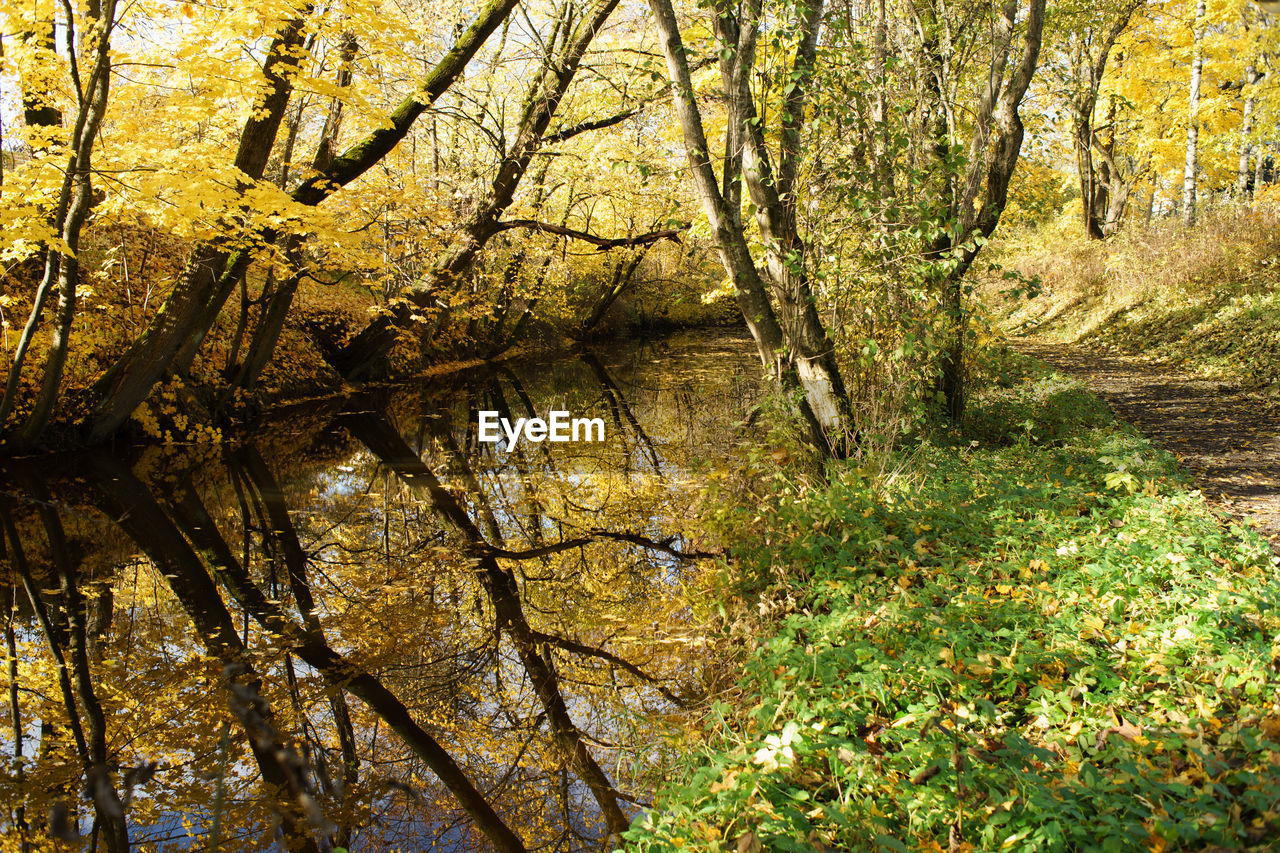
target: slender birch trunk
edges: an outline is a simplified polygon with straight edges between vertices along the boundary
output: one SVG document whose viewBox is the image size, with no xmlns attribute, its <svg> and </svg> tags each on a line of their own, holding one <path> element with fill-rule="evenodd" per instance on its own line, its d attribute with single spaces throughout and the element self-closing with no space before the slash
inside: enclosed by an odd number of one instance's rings
<svg viewBox="0 0 1280 853">
<path fill-rule="evenodd" d="M 1188 125 L 1183 187 L 1183 216 L 1185 224 L 1190 226 L 1195 224 L 1197 212 L 1197 164 L 1199 128 L 1198 119 L 1203 61 L 1204 20 L 1206 13 L 1206 0 L 1197 0 L 1193 25 L 1193 52 L 1189 90 L 1188 113 Z"/>
<path fill-rule="evenodd" d="M 1253 139 L 1255 103 L 1256 96 L 1255 85 L 1259 78 L 1256 66 L 1251 65 L 1246 68 L 1246 78 L 1245 82 L 1246 94 L 1243 110 L 1236 193 L 1239 198 L 1245 198 L 1250 195 L 1251 167 L 1251 158 L 1255 147 Z"/>
</svg>

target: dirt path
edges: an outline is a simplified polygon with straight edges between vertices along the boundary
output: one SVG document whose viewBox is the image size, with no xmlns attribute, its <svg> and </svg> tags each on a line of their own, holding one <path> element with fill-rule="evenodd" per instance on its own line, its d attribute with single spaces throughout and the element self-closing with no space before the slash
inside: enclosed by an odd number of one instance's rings
<svg viewBox="0 0 1280 853">
<path fill-rule="evenodd" d="M 1221 381 L 1189 377 L 1165 366 L 1130 357 L 1096 353 L 1079 346 L 1038 342 L 1013 341 L 1011 346 L 1083 381 L 1088 387 L 1108 401 L 1119 416 L 1139 427 L 1154 443 L 1175 454 L 1193 474 L 1197 485 L 1207 498 L 1237 516 L 1251 519 L 1280 551 L 1280 414 L 1263 399 Z"/>
</svg>

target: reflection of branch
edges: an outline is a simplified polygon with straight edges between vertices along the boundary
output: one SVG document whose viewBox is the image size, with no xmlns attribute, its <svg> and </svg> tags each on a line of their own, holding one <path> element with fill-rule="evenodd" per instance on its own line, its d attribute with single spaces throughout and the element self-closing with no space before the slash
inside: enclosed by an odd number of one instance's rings
<svg viewBox="0 0 1280 853">
<path fill-rule="evenodd" d="M 192 526 L 189 514 L 174 511 L 182 516 L 191 544 L 175 521 L 168 516 L 148 490 L 119 460 L 108 456 L 94 456 L 88 465 L 97 491 L 96 506 L 137 543 L 164 576 L 191 621 L 209 656 L 223 663 L 230 705 L 240 722 L 264 783 L 274 792 L 274 808 L 281 819 L 287 838 L 297 839 L 291 850 L 319 851 L 312 829 L 321 832 L 309 807 L 314 805 L 306 778 L 306 768 L 294 750 L 279 740 L 278 731 L 263 725 L 274 721 L 274 713 L 263 697 L 262 678 L 252 666 L 246 645 L 236 630 L 228 610 L 195 548 L 218 542 L 221 555 L 230 555 L 230 550 L 206 513 Z"/>
<path fill-rule="evenodd" d="M 590 537 L 580 537 L 575 539 L 565 540 L 555 544 L 521 551 L 513 551 L 482 544 L 473 545 L 468 549 L 477 556 L 481 556 L 512 560 L 523 560 L 536 559 L 580 547 L 595 541 Z"/>
<path fill-rule="evenodd" d="M 491 599 L 499 625 L 506 630 L 550 722 L 553 736 L 597 801 L 610 832 L 619 832 L 629 824 L 617 802 L 617 793 L 611 781 L 592 755 L 572 717 L 559 685 L 559 676 L 538 651 L 522 606 L 520 592 L 514 575 L 501 567 L 494 557 L 482 552 L 491 546 L 452 493 L 438 480 L 430 468 L 383 416 L 361 411 L 344 417 L 344 424 L 377 458 L 411 488 L 425 493 L 441 516 L 464 538 L 468 552 L 478 557 L 478 575 Z"/>
<path fill-rule="evenodd" d="M 683 560 L 720 557 L 724 556 L 724 552 L 695 550 L 682 551 L 673 547 L 672 543 L 679 537 L 673 536 L 660 540 L 655 540 L 639 534 L 598 529 L 592 529 L 588 536 L 565 540 L 555 544 L 521 551 L 515 551 L 494 547 L 482 542 L 469 545 L 467 550 L 474 556 L 520 561 L 540 558 L 587 545 L 602 539 L 625 542 L 665 553 Z"/>
<path fill-rule="evenodd" d="M 592 354 L 586 351 L 579 353 L 579 359 L 591 369 L 602 387 L 616 419 L 619 412 L 623 415 L 639 440 L 643 443 L 653 467 L 656 476 L 665 480 L 654 444 L 634 415 L 621 390 L 611 378 L 601 362 Z"/>
<path fill-rule="evenodd" d="M 44 481 L 33 473 L 28 479 L 27 489 L 38 499 L 37 512 L 44 528 L 51 559 L 58 581 L 60 598 L 62 617 L 51 616 L 28 568 L 16 529 L 6 506 L 3 512 L 3 527 L 12 547 L 12 563 L 17 570 L 46 637 L 58 668 L 58 678 L 78 754 L 95 810 L 95 847 L 99 831 L 103 834 L 106 849 L 112 853 L 127 853 L 130 847 L 123 803 L 108 771 L 107 721 L 93 679 L 90 665 L 86 606 L 78 582 L 83 567 L 72 557 L 61 518 Z M 71 675 L 75 680 L 75 692 L 85 716 L 82 721 L 72 690 Z"/>
<path fill-rule="evenodd" d="M 254 582 L 232 553 L 192 492 L 188 500 L 173 507 L 188 534 L 211 559 L 211 563 L 234 598 L 269 633 L 280 637 L 311 667 L 320 672 L 328 683 L 359 697 L 432 770 L 498 850 L 525 851 L 524 843 L 502 820 L 450 754 L 415 719 L 409 709 L 376 678 L 330 647 L 323 637 L 294 623 Z M 101 498 L 99 505 L 158 564 L 212 655 L 238 663 L 241 682 L 252 686 L 261 695 L 260 678 L 245 661 L 247 656 L 219 592 L 201 559 L 143 485 L 113 457 L 93 458 L 92 468 Z M 251 731 L 249 741 L 268 783 L 279 792 L 292 792 L 289 781 L 277 768 L 274 750 L 264 749 Z M 290 809 L 284 808 L 281 816 L 292 820 Z M 292 826 L 289 835 L 299 834 Z"/>
<path fill-rule="evenodd" d="M 708 551 L 696 550 L 682 551 L 672 547 L 672 543 L 679 537 L 671 536 L 661 540 L 655 540 L 640 534 L 594 529 L 589 532 L 593 537 L 627 542 L 651 549 L 661 551 L 675 557 L 686 560 L 720 557 L 724 556 L 724 551 Z"/>
<path fill-rule="evenodd" d="M 622 658 L 601 648 L 586 645 L 555 635 L 534 631 L 532 635 L 534 639 L 577 654 L 600 658 L 651 684 L 666 698 L 674 704 L 682 708 L 686 707 L 686 703 L 658 683 L 659 679 L 646 673 L 637 666 Z"/>
<path fill-rule="evenodd" d="M 283 492 L 260 453 L 250 445 L 238 452 L 236 458 L 243 467 L 243 475 L 256 491 L 260 506 L 260 515 L 265 512 L 265 541 L 276 543 L 277 547 L 268 549 L 268 558 L 274 563 L 278 556 L 283 556 L 295 602 L 304 619 L 307 630 L 319 636 L 323 635 L 307 573 L 307 559 L 289 513 Z M 359 779 L 359 760 L 353 726 L 345 691 L 330 692 L 329 703 L 341 750 L 343 774 L 340 801 L 345 802 L 350 792 L 354 791 Z M 316 767 L 329 790 L 333 785 L 322 762 Z M 349 846 L 350 826 L 342 826 L 339 840 L 346 839 L 340 846 Z M 296 683 L 290 678 L 294 701 L 298 702 Z M 299 714 L 305 722 L 308 718 L 299 704 Z M 321 746 L 317 735 L 315 745 Z"/>
<path fill-rule="evenodd" d="M 526 219 L 514 219 L 495 224 L 495 230 L 501 231 L 519 228 L 525 228 L 580 240 L 597 246 L 600 251 L 616 248 L 648 245 L 667 239 L 678 242 L 682 229 L 667 229 L 625 238 L 604 238 L 582 231 L 555 224 Z"/>
</svg>

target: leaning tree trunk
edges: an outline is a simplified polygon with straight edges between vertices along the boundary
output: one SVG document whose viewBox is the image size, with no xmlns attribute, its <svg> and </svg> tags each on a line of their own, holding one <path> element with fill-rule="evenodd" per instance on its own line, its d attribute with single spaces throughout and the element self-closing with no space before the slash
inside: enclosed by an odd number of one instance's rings
<svg viewBox="0 0 1280 853">
<path fill-rule="evenodd" d="M 673 99 L 693 177 L 694 187 L 711 227 L 722 264 L 733 286 L 739 309 L 756 344 L 757 351 L 765 368 L 780 379 L 786 392 L 803 389 L 800 410 L 811 440 L 819 447 L 828 446 L 828 435 L 815 411 L 824 402 L 819 396 L 816 407 L 809 396 L 810 388 L 803 385 L 789 354 L 791 350 L 770 300 L 768 291 L 751 255 L 740 219 L 728 204 L 715 175 L 701 115 L 696 103 L 687 57 L 670 0 L 649 0 L 672 85 Z M 738 51 L 738 62 L 754 54 L 750 45 Z M 738 97 L 739 89 L 730 82 L 729 97 Z M 823 389 L 816 388 L 812 391 L 816 398 Z M 744 77 L 750 66 L 742 65 Z M 726 178 L 726 185 L 732 185 L 732 179 Z"/>
<path fill-rule="evenodd" d="M 155 385 L 171 368 L 184 346 L 190 354 L 204 337 L 203 319 L 222 305 L 215 305 L 217 293 L 225 280 L 238 281 L 250 264 L 250 253 L 216 241 L 198 245 L 175 288 L 142 335 L 96 384 L 93 390 L 100 397 L 91 418 L 89 441 L 104 440 L 124 423 Z M 293 79 L 299 68 L 299 52 L 303 44 L 304 14 L 284 23 L 268 49 L 263 71 L 268 89 L 242 127 L 233 167 L 248 179 L 238 183 L 242 192 L 262 177 L 293 89 Z"/>
<path fill-rule="evenodd" d="M 742 176 L 756 210 L 756 220 L 765 248 L 765 270 L 776 299 L 784 338 L 792 350 L 796 371 L 812 412 L 820 424 L 832 449 L 841 452 L 854 428 L 848 395 L 835 357 L 834 346 L 819 317 L 807 267 L 810 260 L 807 246 L 798 229 L 796 184 L 799 170 L 806 101 L 816 62 L 816 49 L 823 8 L 822 0 L 811 0 L 800 11 L 797 23 L 800 36 L 783 101 L 776 173 L 771 160 L 762 123 L 758 117 L 749 84 L 749 73 L 760 25 L 761 3 L 749 3 L 740 22 L 724 9 L 716 18 L 720 39 L 736 46 L 736 56 L 721 61 L 731 123 L 742 140 Z"/>
<path fill-rule="evenodd" d="M 646 248 L 641 247 L 630 259 L 622 258 L 616 262 L 609 282 L 592 305 L 588 313 L 573 333 L 573 337 L 580 340 L 586 339 L 603 319 L 619 297 L 633 284 L 635 273 L 646 253 Z"/>
</svg>

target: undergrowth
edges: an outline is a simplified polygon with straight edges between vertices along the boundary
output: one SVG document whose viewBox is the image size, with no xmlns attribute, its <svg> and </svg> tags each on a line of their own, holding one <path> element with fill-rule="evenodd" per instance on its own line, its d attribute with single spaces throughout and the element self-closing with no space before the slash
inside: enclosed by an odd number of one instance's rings
<svg viewBox="0 0 1280 853">
<path fill-rule="evenodd" d="M 777 473 L 765 495 L 730 501 L 718 522 L 733 533 L 737 586 L 726 606 L 740 614 L 728 634 L 749 637 L 738 701 L 716 703 L 700 728 L 677 745 L 687 761 L 625 837 L 633 850 L 1079 850 L 1265 849 L 1280 833 L 1280 594 L 1268 545 L 1249 530 L 1223 525 L 1173 463 L 1073 383 L 1020 362 L 998 371 L 1008 388 L 992 387 L 976 401 L 969 428 L 902 451 L 894 478 L 873 477 L 851 464 L 832 465 L 824 482 Z"/>
<path fill-rule="evenodd" d="M 1086 240 L 1074 218 L 1003 240 L 996 248 L 1002 265 L 1041 285 L 1037 298 L 1017 304 L 1008 301 L 1004 325 L 1012 334 L 1031 334 L 1163 358 L 1252 385 L 1280 389 L 1280 200 L 1275 197 L 1252 205 L 1234 204 L 1210 210 L 1193 229 L 1168 220 L 1143 227 L 1137 223 L 1106 241 Z M 1000 290 L 1004 283 L 989 282 L 987 291 Z"/>
</svg>

